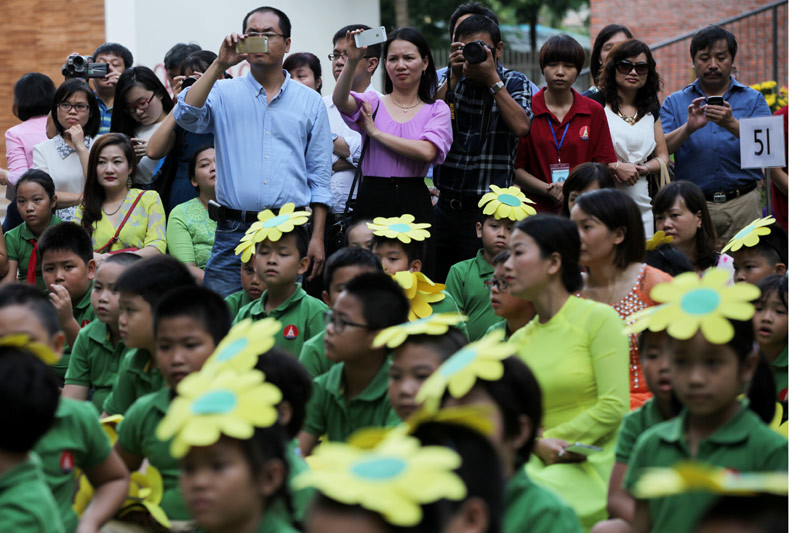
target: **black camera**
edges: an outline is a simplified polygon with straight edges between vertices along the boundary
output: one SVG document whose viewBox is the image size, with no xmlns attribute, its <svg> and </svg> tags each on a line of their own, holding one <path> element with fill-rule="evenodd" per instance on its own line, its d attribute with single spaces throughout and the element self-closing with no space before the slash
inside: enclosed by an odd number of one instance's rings
<svg viewBox="0 0 800 533">
<path fill-rule="evenodd" d="M 82 56 L 78 54 L 73 54 L 68 57 L 66 62 L 62 67 L 62 74 L 68 78 L 82 78 L 86 79 L 93 78 L 103 78 L 109 73 L 109 65 L 106 63 L 97 63 L 93 62 L 94 57 L 88 56 Z"/>
<path fill-rule="evenodd" d="M 488 46 L 494 55 L 494 48 L 480 40 L 468 43 L 463 46 L 462 51 L 465 61 L 472 64 L 484 62 L 487 58 L 487 54 L 484 46 Z"/>
<path fill-rule="evenodd" d="M 183 90 L 193 85 L 198 79 L 199 78 L 191 77 L 186 77 L 181 83 L 181 90 Z"/>
</svg>

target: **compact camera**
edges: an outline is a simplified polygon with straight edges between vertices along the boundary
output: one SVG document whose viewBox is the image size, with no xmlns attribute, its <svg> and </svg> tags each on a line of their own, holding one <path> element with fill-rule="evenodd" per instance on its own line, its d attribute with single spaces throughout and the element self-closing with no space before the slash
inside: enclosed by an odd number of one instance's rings
<svg viewBox="0 0 800 533">
<path fill-rule="evenodd" d="M 106 63 L 97 63 L 93 62 L 94 57 L 88 56 L 82 56 L 78 54 L 73 54 L 68 57 L 66 62 L 62 67 L 62 74 L 68 78 L 82 78 L 86 79 L 93 78 L 103 78 L 109 73 L 109 65 Z"/>
<path fill-rule="evenodd" d="M 487 54 L 484 46 L 488 46 L 494 55 L 494 48 L 480 40 L 468 43 L 463 46 L 462 51 L 465 61 L 472 64 L 484 62 L 487 58 Z"/>
</svg>

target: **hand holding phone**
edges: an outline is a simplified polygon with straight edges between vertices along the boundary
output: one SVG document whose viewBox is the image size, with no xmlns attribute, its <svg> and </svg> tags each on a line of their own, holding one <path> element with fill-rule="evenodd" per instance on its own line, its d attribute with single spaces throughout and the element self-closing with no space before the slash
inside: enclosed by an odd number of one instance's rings
<svg viewBox="0 0 800 533">
<path fill-rule="evenodd" d="M 710 105 L 720 106 L 724 106 L 724 100 L 722 96 L 711 96 L 706 99 L 707 104 Z"/>
<path fill-rule="evenodd" d="M 241 54 L 244 53 L 267 53 L 269 48 L 268 39 L 262 36 L 255 36 L 251 37 L 247 37 L 243 40 L 239 40 L 236 44 L 236 52 Z"/>
<path fill-rule="evenodd" d="M 601 447 L 585 444 L 579 442 L 575 442 L 575 443 L 565 448 L 565 451 L 585 456 L 588 456 L 603 450 L 603 448 Z"/>
<path fill-rule="evenodd" d="M 356 33 L 354 37 L 356 46 L 359 48 L 365 47 L 384 42 L 387 40 L 387 35 L 384 25 L 379 28 L 376 28 L 364 30 L 362 32 Z"/>
</svg>

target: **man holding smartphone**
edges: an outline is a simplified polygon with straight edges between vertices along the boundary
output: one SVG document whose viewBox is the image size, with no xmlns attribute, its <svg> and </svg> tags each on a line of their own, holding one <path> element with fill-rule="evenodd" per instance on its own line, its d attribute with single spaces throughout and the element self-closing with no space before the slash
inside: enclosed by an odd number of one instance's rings
<svg viewBox="0 0 800 533">
<path fill-rule="evenodd" d="M 760 195 L 756 184 L 764 177 L 759 169 L 740 169 L 739 119 L 770 115 L 769 108 L 762 94 L 742 84 L 732 77 L 733 65 L 738 46 L 733 34 L 721 27 L 709 26 L 700 31 L 691 39 L 690 52 L 697 78 L 692 84 L 666 98 L 661 110 L 661 119 L 669 151 L 675 154 L 676 179 L 692 181 L 703 190 L 720 242 L 725 243 L 738 231 L 761 215 Z"/>
<path fill-rule="evenodd" d="M 179 95 L 174 114 L 177 123 L 187 130 L 197 133 L 214 132 L 216 146 L 217 168 L 216 193 L 220 206 L 208 212 L 218 223 L 211 257 L 206 266 L 204 285 L 224 296 L 240 290 L 240 262 L 234 251 L 244 233 L 264 209 L 279 210 L 285 203 L 293 202 L 298 210 L 310 206 L 313 214 L 311 236 L 308 253 L 312 263 L 310 279 L 321 273 L 325 257 L 323 239 L 325 219 L 331 200 L 330 188 L 332 141 L 326 109 L 319 94 L 301 84 L 292 82 L 287 72 L 282 69 L 283 58 L 291 46 L 291 24 L 284 12 L 264 5 L 249 12 L 243 20 L 243 33 L 234 33 L 224 39 L 217 58 L 197 81 Z M 251 69 L 246 76 L 218 81 L 224 71 L 246 59 Z M 244 40 L 243 50 L 255 50 L 249 53 L 239 53 L 236 45 Z"/>
</svg>

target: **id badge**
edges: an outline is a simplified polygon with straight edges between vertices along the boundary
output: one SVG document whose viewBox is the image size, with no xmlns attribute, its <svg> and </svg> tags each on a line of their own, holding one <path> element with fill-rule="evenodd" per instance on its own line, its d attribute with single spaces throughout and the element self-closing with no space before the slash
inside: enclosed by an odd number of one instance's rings
<svg viewBox="0 0 800 533">
<path fill-rule="evenodd" d="M 565 163 L 559 163 L 550 165 L 551 175 L 551 179 L 552 183 L 562 183 L 566 180 L 569 175 L 569 164 Z"/>
</svg>

